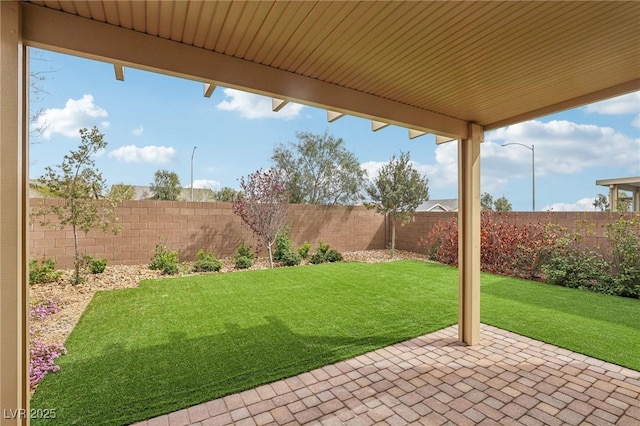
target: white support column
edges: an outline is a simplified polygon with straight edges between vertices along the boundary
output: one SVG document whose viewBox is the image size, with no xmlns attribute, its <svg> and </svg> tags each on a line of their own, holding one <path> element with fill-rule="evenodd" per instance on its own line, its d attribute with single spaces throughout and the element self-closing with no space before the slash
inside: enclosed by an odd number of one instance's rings
<svg viewBox="0 0 640 426">
<path fill-rule="evenodd" d="M 480 334 L 480 182 L 480 144 L 483 139 L 483 129 L 480 125 L 469 124 L 469 138 L 458 140 L 458 155 L 459 191 L 458 227 L 459 305 L 459 341 L 471 345 L 479 344 Z"/>
<path fill-rule="evenodd" d="M 610 212 L 616 212 L 618 207 L 618 189 L 617 185 L 610 185 L 609 190 L 609 204 Z"/>
<path fill-rule="evenodd" d="M 28 425 L 29 399 L 28 360 L 28 300 L 27 202 L 27 137 L 26 120 L 27 114 L 26 97 L 27 84 L 26 71 L 26 55 L 22 40 L 21 4 L 16 1 L 0 1 L 0 173 L 0 412 L 2 425 Z"/>
</svg>

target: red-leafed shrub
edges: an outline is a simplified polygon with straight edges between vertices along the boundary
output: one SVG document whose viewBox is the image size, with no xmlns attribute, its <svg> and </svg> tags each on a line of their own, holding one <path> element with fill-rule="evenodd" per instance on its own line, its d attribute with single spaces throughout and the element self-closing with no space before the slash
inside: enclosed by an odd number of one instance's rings
<svg viewBox="0 0 640 426">
<path fill-rule="evenodd" d="M 553 240 L 547 236 L 545 225 L 539 223 L 519 225 L 509 222 L 507 216 L 496 216 L 488 212 L 482 214 L 481 227 L 481 267 L 483 271 L 493 273 L 530 279 L 540 280 L 541 254 L 545 253 L 544 247 L 549 247 L 553 245 Z M 421 239 L 419 244 L 423 247 L 430 258 L 439 262 L 456 266 L 458 262 L 458 234 L 457 219 L 446 222 L 440 222 L 434 226 L 426 238 Z"/>
</svg>

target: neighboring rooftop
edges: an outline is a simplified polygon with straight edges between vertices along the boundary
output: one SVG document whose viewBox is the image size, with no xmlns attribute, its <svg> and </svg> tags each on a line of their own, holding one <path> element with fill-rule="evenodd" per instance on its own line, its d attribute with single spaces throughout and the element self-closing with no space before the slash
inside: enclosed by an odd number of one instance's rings
<svg viewBox="0 0 640 426">
<path fill-rule="evenodd" d="M 429 200 L 421 204 L 415 211 L 441 212 L 454 212 L 458 211 L 458 199 L 442 199 L 440 200 Z"/>
<path fill-rule="evenodd" d="M 632 193 L 631 197 L 632 201 L 631 204 L 631 210 L 635 212 L 640 212 L 640 176 L 636 177 L 617 178 L 597 180 L 595 185 L 609 187 L 609 202 L 612 207 L 617 205 L 619 197 L 618 191 L 628 191 Z"/>
</svg>

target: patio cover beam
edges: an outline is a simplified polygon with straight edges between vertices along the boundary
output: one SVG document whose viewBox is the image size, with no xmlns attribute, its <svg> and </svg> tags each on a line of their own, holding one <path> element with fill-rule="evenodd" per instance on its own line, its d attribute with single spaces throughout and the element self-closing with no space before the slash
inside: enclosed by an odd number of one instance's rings
<svg viewBox="0 0 640 426">
<path fill-rule="evenodd" d="M 28 200 L 27 173 L 27 139 L 26 120 L 28 109 L 26 103 L 27 83 L 27 55 L 22 44 L 20 6 L 17 2 L 0 1 L 0 98 L 2 102 L 0 110 L 0 337 L 0 407 L 3 411 L 1 425 L 27 425 L 29 409 L 28 348 L 28 289 L 27 206 Z"/>
<path fill-rule="evenodd" d="M 456 138 L 467 138 L 467 121 L 369 94 L 267 66 L 149 35 L 26 3 L 23 6 L 23 39 L 31 46 L 112 63 L 117 62 L 126 66 L 199 81 L 210 81 L 222 86 L 250 91 L 266 96 L 278 98 L 400 126 Z"/>
</svg>

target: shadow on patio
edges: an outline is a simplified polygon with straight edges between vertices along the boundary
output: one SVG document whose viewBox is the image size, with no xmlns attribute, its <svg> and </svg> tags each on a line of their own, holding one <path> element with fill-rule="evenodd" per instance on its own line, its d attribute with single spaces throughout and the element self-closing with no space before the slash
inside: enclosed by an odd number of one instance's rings
<svg viewBox="0 0 640 426">
<path fill-rule="evenodd" d="M 640 425 L 640 372 L 624 368 L 493 327 L 482 324 L 482 339 L 479 345 L 469 347 L 457 343 L 457 326 L 452 326 L 434 333 L 390 346 L 329 366 L 142 422 L 136 426 L 175 425 L 248 425 L 321 424 L 328 425 L 413 424 L 436 425 L 515 424 L 538 425 L 585 424 L 602 425 L 607 424 Z"/>
</svg>

